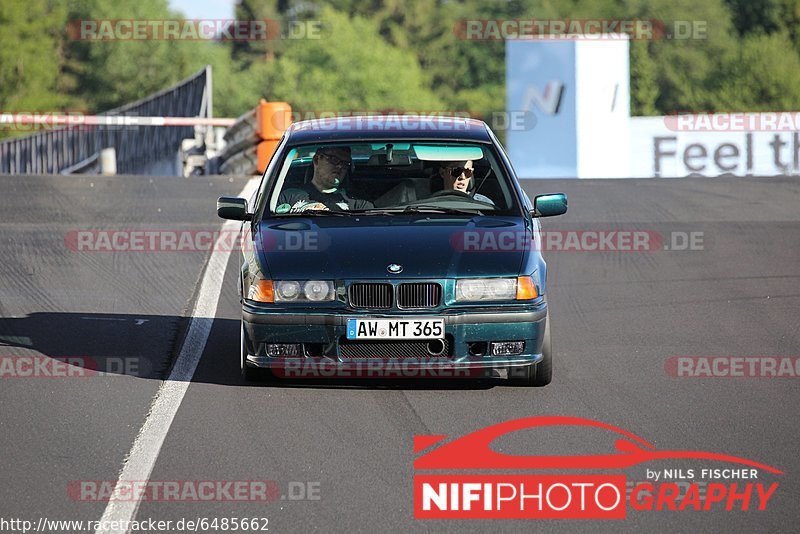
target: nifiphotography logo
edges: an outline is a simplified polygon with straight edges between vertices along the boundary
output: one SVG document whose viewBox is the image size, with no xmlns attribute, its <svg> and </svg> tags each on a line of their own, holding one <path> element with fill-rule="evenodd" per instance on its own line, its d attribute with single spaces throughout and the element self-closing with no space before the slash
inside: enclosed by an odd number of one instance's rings
<svg viewBox="0 0 800 534">
<path fill-rule="evenodd" d="M 452 440 L 443 435 L 414 436 L 414 452 L 423 454 L 414 461 L 414 510 L 416 519 L 626 519 L 628 507 L 636 511 L 668 510 L 677 511 L 732 511 L 765 510 L 780 484 L 771 479 L 783 474 L 782 470 L 747 459 L 713 452 L 673 450 L 658 450 L 650 443 L 623 429 L 599 421 L 567 416 L 540 416 L 513 420 L 490 426 Z M 610 433 L 616 450 L 590 455 L 510 455 L 494 451 L 490 445 L 498 438 L 520 430 L 545 431 L 547 427 L 601 429 Z M 649 462 L 658 469 L 646 469 L 646 481 L 630 483 L 624 470 Z M 683 466 L 687 461 L 703 463 L 698 468 L 663 468 L 664 462 L 675 462 Z M 586 473 L 601 470 L 602 474 Z"/>
</svg>

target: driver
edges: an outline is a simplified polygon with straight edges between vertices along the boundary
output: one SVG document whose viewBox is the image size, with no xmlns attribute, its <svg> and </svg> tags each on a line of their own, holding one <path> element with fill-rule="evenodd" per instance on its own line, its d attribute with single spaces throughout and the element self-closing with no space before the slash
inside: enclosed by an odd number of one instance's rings
<svg viewBox="0 0 800 534">
<path fill-rule="evenodd" d="M 482 194 L 470 192 L 470 187 L 474 174 L 474 165 L 472 160 L 463 161 L 443 162 L 439 169 L 439 174 L 442 180 L 444 191 L 452 190 L 460 192 L 470 196 L 475 200 L 494 205 L 493 201 Z"/>
<path fill-rule="evenodd" d="M 308 210 L 333 210 L 337 211 L 370 209 L 375 208 L 371 202 L 348 196 L 341 184 L 347 173 L 351 163 L 351 151 L 349 146 L 331 146 L 318 149 L 312 160 L 314 170 L 312 181 L 300 187 L 283 190 L 278 198 L 278 210 L 296 212 Z"/>
</svg>

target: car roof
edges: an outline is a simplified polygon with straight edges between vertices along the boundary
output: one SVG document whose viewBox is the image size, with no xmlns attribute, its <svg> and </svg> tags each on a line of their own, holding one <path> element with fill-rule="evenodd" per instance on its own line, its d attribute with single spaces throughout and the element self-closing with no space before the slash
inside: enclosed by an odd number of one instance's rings
<svg viewBox="0 0 800 534">
<path fill-rule="evenodd" d="M 290 144 L 299 144 L 334 141 L 357 141 L 377 139 L 402 139 L 406 140 L 419 139 L 484 142 L 489 143 L 493 142 L 487 126 L 482 120 L 462 117 L 439 116 L 432 115 L 373 115 L 327 118 L 301 121 L 293 123 L 286 132 L 287 140 Z"/>
</svg>

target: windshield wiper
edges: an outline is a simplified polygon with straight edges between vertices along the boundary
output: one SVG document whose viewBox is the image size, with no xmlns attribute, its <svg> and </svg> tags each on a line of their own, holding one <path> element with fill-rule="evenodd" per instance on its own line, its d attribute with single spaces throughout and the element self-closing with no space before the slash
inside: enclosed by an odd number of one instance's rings
<svg viewBox="0 0 800 534">
<path fill-rule="evenodd" d="M 428 205 L 411 205 L 413 206 L 408 206 L 403 210 L 406 212 L 429 212 L 453 214 L 477 215 L 483 215 L 483 213 L 480 209 L 456 208 L 443 207 Z"/>
<path fill-rule="evenodd" d="M 470 215 L 468 216 L 483 215 L 483 212 L 478 209 L 464 209 L 425 205 L 411 205 L 411 206 L 391 208 L 379 208 L 360 211 L 355 213 L 370 215 L 400 214 L 409 213 L 430 213 L 453 214 Z"/>
<path fill-rule="evenodd" d="M 352 211 L 327 210 L 308 210 L 304 211 L 294 212 L 289 212 L 281 214 L 274 214 L 273 216 L 279 217 L 294 216 L 349 216 L 353 213 L 360 213 Z"/>
</svg>

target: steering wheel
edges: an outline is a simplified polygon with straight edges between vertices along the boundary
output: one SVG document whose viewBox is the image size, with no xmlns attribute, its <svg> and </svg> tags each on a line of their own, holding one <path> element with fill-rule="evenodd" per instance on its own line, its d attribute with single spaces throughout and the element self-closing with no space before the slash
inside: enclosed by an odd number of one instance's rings
<svg viewBox="0 0 800 534">
<path fill-rule="evenodd" d="M 454 196 L 472 199 L 471 195 L 467 193 L 453 189 L 454 190 L 444 190 L 438 191 L 430 195 L 429 199 L 430 198 L 449 196 Z"/>
</svg>

